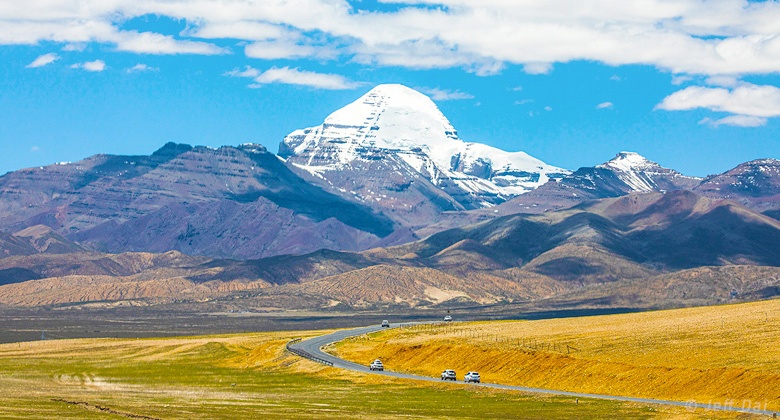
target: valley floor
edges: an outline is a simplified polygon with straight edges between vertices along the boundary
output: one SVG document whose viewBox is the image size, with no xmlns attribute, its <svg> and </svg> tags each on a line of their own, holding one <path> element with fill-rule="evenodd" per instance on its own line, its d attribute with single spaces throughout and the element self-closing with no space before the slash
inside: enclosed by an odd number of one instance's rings
<svg viewBox="0 0 780 420">
<path fill-rule="evenodd" d="M 527 321 L 448 323 L 385 331 L 340 342 L 333 350 L 343 358 L 362 363 L 381 357 L 387 369 L 436 377 L 445 369 L 454 369 L 461 375 L 470 370 L 479 371 L 486 382 L 580 392 L 685 401 L 768 410 L 780 410 L 780 392 L 776 386 L 780 381 L 780 299 L 762 302 L 603 316 Z"/>
<path fill-rule="evenodd" d="M 387 418 L 531 418 L 752 418 L 752 415 L 608 401 L 545 396 L 385 378 L 322 366 L 288 353 L 284 346 L 290 339 L 325 334 L 325 330 L 139 339 L 115 338 L 36 341 L 0 344 L 0 419 L 44 418 L 155 419 L 314 418 L 362 419 Z M 671 400 L 702 394 L 707 388 L 690 388 L 690 384 L 710 379 L 709 372 L 721 372 L 734 383 L 723 392 L 734 392 L 733 399 L 750 398 L 771 408 L 778 406 L 776 392 L 762 385 L 750 388 L 729 373 L 736 368 L 748 377 L 771 380 L 777 372 L 779 354 L 763 341 L 776 339 L 778 318 L 769 314 L 780 306 L 780 300 L 753 304 L 648 313 L 535 321 L 456 323 L 443 327 L 424 327 L 387 331 L 344 342 L 338 351 L 360 362 L 382 355 L 388 369 L 414 371 L 438 376 L 441 367 L 480 370 L 485 382 L 549 380 L 557 386 L 620 391 L 617 387 L 632 384 L 634 392 L 654 394 L 657 384 L 651 374 L 676 376 L 678 371 L 690 372 L 688 385 L 679 387 Z M 576 379 L 564 380 L 572 371 L 564 361 L 576 361 L 581 368 Z M 646 380 L 638 380 L 634 370 L 640 364 L 648 366 Z M 609 381 L 598 375 L 599 369 L 610 376 Z M 664 339 L 652 340 L 651 332 Z M 761 310 L 765 319 L 757 319 Z"/>
</svg>

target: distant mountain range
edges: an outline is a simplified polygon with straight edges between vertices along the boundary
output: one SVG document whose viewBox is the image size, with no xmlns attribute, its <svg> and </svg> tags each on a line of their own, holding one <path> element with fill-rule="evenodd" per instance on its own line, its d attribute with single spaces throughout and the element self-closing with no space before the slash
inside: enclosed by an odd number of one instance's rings
<svg viewBox="0 0 780 420">
<path fill-rule="evenodd" d="M 566 293 L 587 290 L 593 301 L 609 299 L 608 283 L 638 294 L 635 281 L 677 282 L 679 274 L 754 278 L 741 289 L 757 296 L 771 294 L 774 278 L 759 279 L 755 272 L 779 267 L 780 160 L 760 159 L 704 179 L 686 176 L 628 151 L 603 164 L 571 171 L 551 166 L 522 152 L 507 152 L 482 144 L 465 142 L 429 98 L 401 85 L 380 85 L 353 103 L 329 115 L 320 126 L 294 131 L 281 142 L 278 156 L 255 144 L 211 148 L 169 143 L 149 156 L 96 155 L 77 162 L 15 171 L 0 177 L 0 286 L 0 304 L 50 304 L 82 301 L 131 299 L 235 301 L 266 307 L 372 307 L 384 305 L 415 306 L 564 299 L 578 300 Z M 686 299 L 709 299 L 704 293 L 722 294 L 727 282 L 721 280 L 718 291 L 688 293 Z"/>
<path fill-rule="evenodd" d="M 684 190 L 666 193 L 635 193 L 621 197 L 589 201 L 572 208 L 535 215 L 517 214 L 439 233 L 424 240 L 398 246 L 353 253 L 324 250 L 301 256 L 282 256 L 242 261 L 190 257 L 176 252 L 110 254 L 75 252 L 60 254 L 38 254 L 0 259 L 0 305 L 17 305 L 108 305 L 115 300 L 147 305 L 177 302 L 198 302 L 222 308 L 252 308 L 265 310 L 285 308 L 313 308 L 372 309 L 397 307 L 416 308 L 526 302 L 541 302 L 553 307 L 563 301 L 600 306 L 636 304 L 645 307 L 715 302 L 776 295 L 780 287 L 780 222 L 730 201 L 712 200 Z"/>
</svg>

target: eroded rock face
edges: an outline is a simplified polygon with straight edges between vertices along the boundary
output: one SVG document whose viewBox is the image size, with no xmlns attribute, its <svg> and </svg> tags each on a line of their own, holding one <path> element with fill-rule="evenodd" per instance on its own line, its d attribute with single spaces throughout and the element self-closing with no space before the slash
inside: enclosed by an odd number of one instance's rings
<svg viewBox="0 0 780 420">
<path fill-rule="evenodd" d="M 438 220 L 429 216 L 446 211 L 489 207 L 534 189 L 549 179 L 562 177 L 570 171 L 551 166 L 522 152 L 507 152 L 484 144 L 463 142 L 455 129 L 429 98 L 414 90 L 401 85 L 379 85 L 353 103 L 329 115 L 322 125 L 295 131 L 286 137 L 279 147 L 279 153 L 297 171 L 311 173 L 311 179 L 326 187 L 354 197 L 391 215 L 397 221 L 408 226 L 418 226 Z"/>
</svg>

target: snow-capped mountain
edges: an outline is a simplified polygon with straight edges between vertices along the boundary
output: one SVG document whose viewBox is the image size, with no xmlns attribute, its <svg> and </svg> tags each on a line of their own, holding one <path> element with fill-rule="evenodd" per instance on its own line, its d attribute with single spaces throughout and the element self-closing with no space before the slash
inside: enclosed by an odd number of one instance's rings
<svg viewBox="0 0 780 420">
<path fill-rule="evenodd" d="M 364 181 L 386 177 L 405 180 L 401 184 L 421 178 L 443 191 L 458 203 L 452 209 L 461 206 L 466 209 L 492 206 L 534 189 L 553 178 L 559 178 L 571 172 L 547 164 L 522 152 L 507 152 L 484 144 L 467 142 L 460 139 L 456 130 L 429 97 L 402 85 L 389 84 L 377 86 L 354 102 L 328 116 L 322 125 L 295 131 L 288 135 L 280 145 L 279 154 L 294 166 L 312 174 L 329 185 L 370 202 L 389 198 L 381 189 L 363 188 L 359 195 L 355 189 L 362 187 L 357 172 L 363 172 Z M 351 172 L 350 182 L 344 183 L 345 172 Z"/>
<path fill-rule="evenodd" d="M 501 206 L 497 211 L 501 214 L 509 214 L 519 212 L 539 213 L 554 209 L 566 208 L 586 200 L 622 196 L 627 194 L 658 191 L 690 190 L 701 182 L 701 178 L 686 176 L 674 170 L 666 168 L 634 152 L 621 152 L 608 162 L 592 167 L 583 167 L 555 182 L 549 183 L 529 193 L 514 199 Z"/>
<path fill-rule="evenodd" d="M 617 154 L 615 158 L 603 164 L 596 166 L 596 168 L 607 169 L 628 187 L 628 192 L 641 192 L 660 191 L 680 189 L 681 183 L 686 185 L 701 181 L 700 178 L 685 176 L 672 169 L 665 168 L 656 163 L 649 160 L 637 153 L 624 151 Z"/>
</svg>

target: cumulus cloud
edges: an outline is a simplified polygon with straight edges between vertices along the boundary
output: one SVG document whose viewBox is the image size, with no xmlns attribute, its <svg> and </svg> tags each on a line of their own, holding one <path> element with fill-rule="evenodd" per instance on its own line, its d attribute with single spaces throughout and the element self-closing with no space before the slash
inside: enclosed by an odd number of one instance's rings
<svg viewBox="0 0 780 420">
<path fill-rule="evenodd" d="M 60 58 L 57 54 L 53 53 L 47 53 L 36 58 L 36 59 L 26 66 L 28 68 L 36 68 L 45 66 L 52 63 L 56 61 Z"/>
<path fill-rule="evenodd" d="M 388 11 L 369 4 L 344 0 L 238 1 L 210 0 L 33 0 L 0 5 L 0 44 L 37 44 L 44 41 L 73 45 L 92 43 L 108 44 L 121 51 L 143 54 L 226 54 L 232 51 L 213 42 L 245 42 L 244 54 L 253 58 L 336 59 L 368 64 L 414 68 L 438 68 L 459 67 L 479 75 L 497 74 L 508 64 L 521 65 L 527 74 L 548 74 L 556 63 L 584 60 L 612 65 L 650 65 L 678 75 L 722 75 L 775 74 L 780 70 L 780 1 L 719 0 L 715 8 L 711 2 L 696 0 L 608 0 L 495 1 L 473 0 L 387 0 L 397 6 Z M 152 15 L 186 22 L 187 29 L 177 34 L 129 31 L 122 27 L 127 20 Z"/>
<path fill-rule="evenodd" d="M 101 72 L 106 69 L 106 65 L 104 61 L 100 60 L 93 61 L 74 64 L 69 67 L 76 69 L 82 69 L 86 71 L 93 72 Z"/>
<path fill-rule="evenodd" d="M 691 86 L 667 96 L 655 109 L 671 111 L 681 111 L 701 108 L 738 115 L 767 118 L 780 116 L 780 89 L 774 86 L 764 85 L 756 85 L 745 83 L 732 89 L 716 87 Z"/>
<path fill-rule="evenodd" d="M 610 109 L 614 108 L 614 104 L 611 102 L 605 102 L 598 104 L 596 107 L 596 109 Z"/>
<path fill-rule="evenodd" d="M 716 127 L 723 125 L 742 127 L 757 127 L 765 125 L 769 118 L 780 116 L 780 89 L 774 86 L 764 85 L 757 85 L 741 82 L 735 82 L 737 86 L 732 88 L 722 87 L 714 87 L 692 86 L 676 92 L 668 96 L 655 108 L 670 111 L 683 111 L 697 109 L 706 109 L 711 111 L 732 114 L 725 117 L 714 119 L 707 117 L 698 123 Z"/>
<path fill-rule="evenodd" d="M 433 100 L 438 101 L 458 100 L 473 99 L 474 97 L 473 95 L 456 90 L 455 91 L 442 89 L 438 88 L 433 88 L 422 87 L 416 89 L 430 96 Z"/>
<path fill-rule="evenodd" d="M 263 72 L 257 69 L 248 66 L 241 70 L 237 69 L 224 73 L 225 76 L 252 78 L 254 82 L 248 86 L 254 89 L 259 88 L 267 84 L 285 84 L 312 87 L 317 89 L 338 90 L 344 90 L 353 89 L 363 85 L 362 83 L 352 81 L 340 75 L 319 73 L 286 67 L 273 67 Z"/>
</svg>

